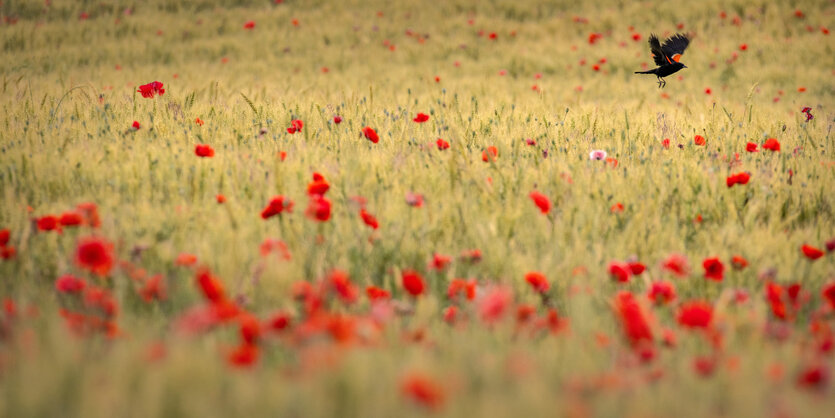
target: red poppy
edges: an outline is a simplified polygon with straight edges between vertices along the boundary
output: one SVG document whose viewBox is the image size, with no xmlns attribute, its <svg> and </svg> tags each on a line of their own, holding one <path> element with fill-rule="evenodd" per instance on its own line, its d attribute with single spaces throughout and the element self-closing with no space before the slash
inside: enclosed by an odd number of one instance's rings
<svg viewBox="0 0 835 418">
<path fill-rule="evenodd" d="M 703 146 L 706 144 L 706 140 L 703 136 L 699 135 L 696 135 L 694 138 L 694 143 L 698 146 Z M 709 88 L 708 90 L 708 95 L 709 93 Z"/>
<path fill-rule="evenodd" d="M 198 144 L 195 148 L 195 154 L 199 157 L 213 157 L 215 153 L 213 148 L 210 146 L 206 144 Z"/>
<path fill-rule="evenodd" d="M 413 120 L 414 122 L 421 123 L 425 122 L 429 120 L 429 115 L 422 113 L 418 113 L 414 119 Z"/>
<path fill-rule="evenodd" d="M 43 231 L 60 230 L 60 225 L 59 218 L 53 215 L 47 215 L 36 219 L 36 225 L 38 230 Z"/>
<path fill-rule="evenodd" d="M 498 151 L 497 147 L 493 146 L 488 146 L 486 150 L 482 152 L 482 160 L 485 162 L 492 162 L 496 160 L 498 156 Z"/>
<path fill-rule="evenodd" d="M 197 262 L 197 258 L 194 254 L 184 253 L 180 253 L 175 260 L 175 265 L 182 266 L 189 266 L 193 265 Z"/>
<path fill-rule="evenodd" d="M 782 320 L 788 319 L 787 309 L 783 299 L 783 294 L 786 290 L 780 285 L 769 281 L 766 285 L 766 298 L 775 317 Z"/>
<path fill-rule="evenodd" d="M 731 264 L 735 270 L 741 270 L 748 266 L 748 261 L 743 257 L 739 255 L 734 255 L 731 260 Z"/>
<path fill-rule="evenodd" d="M 694 369 L 701 377 L 708 377 L 712 375 L 715 371 L 717 362 L 713 357 L 703 356 L 699 356 L 693 359 L 693 365 Z"/>
<path fill-rule="evenodd" d="M 68 274 L 60 277 L 55 281 L 55 287 L 58 292 L 65 293 L 80 293 L 84 290 L 86 286 L 86 282 L 84 280 Z"/>
<path fill-rule="evenodd" d="M 445 150 L 449 148 L 450 146 L 449 142 L 446 141 L 440 138 L 438 138 L 436 142 L 437 146 L 439 150 Z"/>
<path fill-rule="evenodd" d="M 449 299 L 454 300 L 458 297 L 459 294 L 463 294 L 467 300 L 474 300 L 476 292 L 476 280 L 453 279 L 450 283 L 447 289 L 447 295 Z"/>
<path fill-rule="evenodd" d="M 766 141 L 763 145 L 763 149 L 766 149 L 771 151 L 778 152 L 780 151 L 780 144 L 778 140 L 774 138 L 770 138 L 766 140 Z"/>
<path fill-rule="evenodd" d="M 670 142 L 671 142 L 669 138 L 666 138 L 661 141 L 662 146 L 666 149 L 669 149 L 670 147 Z"/>
<path fill-rule="evenodd" d="M 551 202 L 548 197 L 535 190 L 530 193 L 529 197 L 532 199 L 535 204 L 543 214 L 548 214 L 551 208 Z"/>
<path fill-rule="evenodd" d="M 424 195 L 420 194 L 409 192 L 408 191 L 405 197 L 406 202 L 409 206 L 416 207 L 422 207 L 424 203 Z"/>
<path fill-rule="evenodd" d="M 375 144 L 379 142 L 379 137 L 377 133 L 373 128 L 367 126 L 363 128 L 362 132 L 366 139 L 370 141 Z"/>
<path fill-rule="evenodd" d="M 600 39 L 602 39 L 603 35 L 599 33 L 590 33 L 588 37 L 588 43 L 593 45 L 594 44 Z"/>
<path fill-rule="evenodd" d="M 631 270 L 630 266 L 626 263 L 619 262 L 613 261 L 609 265 L 607 270 L 611 277 L 617 281 L 617 282 L 624 283 L 628 282 L 631 276 Z"/>
<path fill-rule="evenodd" d="M 482 258 L 482 252 L 478 249 L 473 249 L 469 250 L 465 250 L 461 252 L 460 258 L 468 261 L 472 263 L 479 262 Z"/>
<path fill-rule="evenodd" d="M 710 326 L 713 314 L 713 306 L 706 302 L 697 300 L 683 303 L 679 308 L 677 319 L 678 323 L 682 326 L 692 328 L 706 328 Z"/>
<path fill-rule="evenodd" d="M 146 303 L 150 303 L 153 299 L 160 300 L 166 300 L 166 290 L 162 275 L 157 274 L 145 280 L 143 287 L 139 289 L 139 294 Z"/>
<path fill-rule="evenodd" d="M 358 291 L 350 279 L 350 278 L 346 272 L 339 270 L 332 270 L 327 277 L 327 282 L 331 288 L 335 291 L 337 295 L 344 303 L 349 304 L 353 303 L 358 298 Z"/>
<path fill-rule="evenodd" d="M 76 263 L 81 267 L 101 276 L 105 276 L 109 273 L 113 266 L 114 261 L 112 253 L 112 244 L 98 237 L 88 237 L 80 240 L 76 250 Z"/>
<path fill-rule="evenodd" d="M 59 220 L 60 226 L 68 227 L 81 225 L 83 223 L 83 219 L 82 215 L 76 212 L 66 212 L 60 216 Z"/>
<path fill-rule="evenodd" d="M 246 29 L 254 29 L 254 28 L 256 24 L 254 21 L 248 21 L 244 24 L 243 28 Z"/>
<path fill-rule="evenodd" d="M 302 130 L 304 123 L 300 120 L 296 119 L 291 121 L 291 126 L 287 128 L 287 132 L 291 134 L 293 134 Z"/>
<path fill-rule="evenodd" d="M 749 152 L 758 152 L 758 146 L 757 144 L 752 142 L 748 142 L 746 145 L 746 151 Z"/>
<path fill-rule="evenodd" d="M 270 201 L 266 207 L 262 211 L 261 216 L 263 219 L 267 219 L 273 216 L 282 214 L 283 212 L 292 213 L 293 202 L 289 199 L 282 196 L 274 196 Z"/>
<path fill-rule="evenodd" d="M 444 270 L 452 262 L 452 258 L 450 256 L 437 253 L 434 253 L 432 261 L 430 267 L 435 270 L 440 271 Z"/>
<path fill-rule="evenodd" d="M 330 186 L 324 176 L 317 172 L 313 172 L 313 181 L 308 184 L 307 191 L 309 195 L 320 195 L 322 196 L 329 190 Z"/>
<path fill-rule="evenodd" d="M 309 217 L 319 222 L 325 222 L 329 220 L 331 216 L 331 211 L 332 205 L 330 200 L 320 195 L 312 195 L 306 213 Z"/>
<path fill-rule="evenodd" d="M 198 285 L 206 300 L 214 304 L 220 304 L 226 301 L 225 291 L 222 282 L 211 274 L 211 272 L 207 269 L 202 269 L 197 272 L 196 278 Z"/>
<path fill-rule="evenodd" d="M 827 301 L 832 309 L 835 310 L 835 282 L 831 282 L 822 288 L 822 295 L 825 301 Z"/>
<path fill-rule="evenodd" d="M 819 365 L 813 365 L 802 370 L 797 377 L 797 385 L 801 387 L 816 389 L 822 389 L 826 387 L 829 381 L 829 370 L 827 367 Z"/>
<path fill-rule="evenodd" d="M 199 126 L 203 126 L 205 122 L 198 117 L 195 119 L 195 123 Z"/>
<path fill-rule="evenodd" d="M 16 254 L 16 248 L 13 246 L 0 246 L 0 258 L 6 260 L 13 258 Z"/>
<path fill-rule="evenodd" d="M 610 212 L 613 213 L 622 213 L 624 210 L 624 206 L 622 203 L 618 202 L 616 203 L 610 207 Z"/>
<path fill-rule="evenodd" d="M 232 366 L 242 368 L 250 367 L 256 363 L 259 357 L 259 347 L 244 342 L 242 343 L 228 354 L 227 359 L 228 363 Z"/>
<path fill-rule="evenodd" d="M 487 324 L 492 324 L 498 322 L 504 317 L 513 301 L 512 293 L 507 287 L 495 286 L 486 293 L 479 303 L 478 308 L 480 318 Z"/>
<path fill-rule="evenodd" d="M 8 229 L 4 229 L 0 230 L 0 247 L 6 246 L 8 243 L 10 239 L 10 230 Z"/>
<path fill-rule="evenodd" d="M 400 388 L 402 395 L 415 403 L 430 410 L 437 410 L 444 404 L 445 398 L 443 390 L 439 383 L 424 375 L 418 374 L 411 374 L 401 379 Z"/>
<path fill-rule="evenodd" d="M 378 300 L 385 300 L 390 298 L 390 293 L 385 290 L 375 286 L 370 286 L 366 288 L 366 294 L 369 300 L 373 301 Z"/>
<path fill-rule="evenodd" d="M 750 179 L 750 175 L 746 172 L 741 172 L 736 174 L 733 174 L 726 179 L 726 184 L 729 188 L 736 184 L 743 185 L 748 183 Z"/>
<path fill-rule="evenodd" d="M 143 85 L 140 85 L 138 90 L 144 98 L 152 98 L 156 95 L 163 95 L 165 91 L 163 87 L 163 83 L 156 81 Z"/>
<path fill-rule="evenodd" d="M 360 215 L 362 219 L 365 224 L 373 229 L 378 229 L 379 225 L 378 221 L 377 221 L 376 217 L 375 217 L 364 209 L 360 209 Z"/>
<path fill-rule="evenodd" d="M 653 341 L 653 335 L 646 316 L 640 305 L 632 293 L 625 291 L 621 291 L 615 296 L 614 305 L 617 316 L 621 324 L 624 335 L 633 347 L 640 346 L 647 343 L 651 344 Z"/>
<path fill-rule="evenodd" d="M 100 219 L 97 211 L 97 207 L 95 203 L 89 202 L 77 204 L 77 210 L 79 210 L 84 217 L 84 223 L 94 228 L 98 228 L 100 225 Z"/>
<path fill-rule="evenodd" d="M 449 324 L 453 324 L 456 322 L 458 314 L 458 307 L 453 305 L 448 307 L 444 309 L 443 314 L 443 320 Z"/>
<path fill-rule="evenodd" d="M 403 270 L 402 275 L 402 284 L 405 290 L 411 295 L 415 297 L 419 296 L 423 293 L 425 289 L 425 285 L 423 277 L 415 271 L 411 270 Z"/>
<path fill-rule="evenodd" d="M 666 304 L 674 300 L 676 297 L 675 289 L 672 283 L 664 281 L 659 281 L 657 282 L 653 282 L 647 296 L 652 301 L 657 304 Z"/>
<path fill-rule="evenodd" d="M 333 117 L 333 122 L 336 124 L 340 124 L 343 120 L 343 118 L 342 117 L 337 115 Z"/>
<path fill-rule="evenodd" d="M 216 197 L 216 201 L 218 204 L 222 204 L 226 202 L 226 197 L 222 194 L 217 194 Z"/>
<path fill-rule="evenodd" d="M 140 123 L 137 121 L 133 121 L 132 126 L 133 129 L 138 130 L 140 129 Z"/>
<path fill-rule="evenodd" d="M 550 285 L 545 275 L 540 272 L 529 272 L 525 275 L 525 279 L 528 284 L 532 287 L 535 292 L 542 294 L 546 293 L 550 289 Z"/>
<path fill-rule="evenodd" d="M 722 281 L 724 273 L 724 266 L 718 258 L 714 257 L 715 258 L 708 258 L 703 261 L 703 266 L 705 270 L 705 278 L 716 281 Z"/>
<path fill-rule="evenodd" d="M 632 274 L 635 275 L 640 275 L 646 270 L 646 266 L 643 264 L 639 262 L 627 262 L 628 265 Z"/>
<path fill-rule="evenodd" d="M 816 260 L 824 255 L 823 251 L 815 247 L 808 245 L 804 244 L 801 248 L 802 252 L 804 256 L 811 260 Z"/>
<path fill-rule="evenodd" d="M 689 266 L 686 258 L 682 255 L 676 254 L 671 254 L 667 259 L 662 262 L 662 268 L 666 269 L 674 274 L 679 277 L 687 277 L 689 274 Z"/>
</svg>

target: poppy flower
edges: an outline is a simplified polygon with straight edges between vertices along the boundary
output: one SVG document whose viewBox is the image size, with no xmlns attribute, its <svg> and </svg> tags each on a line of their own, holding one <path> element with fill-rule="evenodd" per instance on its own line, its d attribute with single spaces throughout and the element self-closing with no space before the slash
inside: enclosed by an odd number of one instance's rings
<svg viewBox="0 0 835 418">
<path fill-rule="evenodd" d="M 308 195 L 323 195 L 329 190 L 330 186 L 324 176 L 317 172 L 313 172 L 313 182 L 309 183 L 307 189 Z"/>
<path fill-rule="evenodd" d="M 66 212 L 60 216 L 59 220 L 60 226 L 68 227 L 81 225 L 83 223 L 83 219 L 82 215 L 76 212 Z"/>
<path fill-rule="evenodd" d="M 439 150 L 445 150 L 449 148 L 450 146 L 449 142 L 446 141 L 440 138 L 439 137 L 436 141 L 436 144 Z"/>
<path fill-rule="evenodd" d="M 454 279 L 450 283 L 447 289 L 447 297 L 451 300 L 455 300 L 459 295 L 463 295 L 468 300 L 474 300 L 476 292 L 476 280 Z"/>
<path fill-rule="evenodd" d="M 445 398 L 442 387 L 435 381 L 424 375 L 413 373 L 403 378 L 400 383 L 400 389 L 403 396 L 413 402 L 422 407 L 432 410 L 437 410 L 444 404 Z"/>
<path fill-rule="evenodd" d="M 343 118 L 341 116 L 337 115 L 333 117 L 333 122 L 338 125 L 339 124 L 343 121 Z"/>
<path fill-rule="evenodd" d="M 529 272 L 524 276 L 527 283 L 532 287 L 535 292 L 542 294 L 546 293 L 550 289 L 550 285 L 545 275 L 540 272 Z"/>
<path fill-rule="evenodd" d="M 452 262 L 452 258 L 450 256 L 437 253 L 434 253 L 432 260 L 430 264 L 430 267 L 435 270 L 440 271 L 444 270 Z"/>
<path fill-rule="evenodd" d="M 422 113 L 418 113 L 414 119 L 412 120 L 417 123 L 421 123 L 425 122 L 429 120 L 429 115 Z"/>
<path fill-rule="evenodd" d="M 133 129 L 138 130 L 140 129 L 140 123 L 137 121 L 133 121 L 132 126 Z"/>
<path fill-rule="evenodd" d="M 605 160 L 607 156 L 607 155 L 606 151 L 602 150 L 592 150 L 589 155 L 589 159 L 592 160 Z"/>
<path fill-rule="evenodd" d="M 748 266 L 748 261 L 743 257 L 739 255 L 734 255 L 731 260 L 731 264 L 735 270 L 741 270 Z"/>
<path fill-rule="evenodd" d="M 38 230 L 43 231 L 60 230 L 60 225 L 59 218 L 53 215 L 47 215 L 36 219 L 36 225 Z"/>
<path fill-rule="evenodd" d="M 444 309 L 443 314 L 443 320 L 449 324 L 453 324 L 456 322 L 458 315 L 458 307 L 453 305 L 448 307 Z"/>
<path fill-rule="evenodd" d="M 475 263 L 482 260 L 482 252 L 478 249 L 472 249 L 470 250 L 465 250 L 461 252 L 460 258 L 468 261 L 472 263 Z"/>
<path fill-rule="evenodd" d="M 700 376 L 704 377 L 708 377 L 712 375 L 715 371 L 717 362 L 713 357 L 703 356 L 697 356 L 693 361 L 693 368 Z"/>
<path fill-rule="evenodd" d="M 311 218 L 319 222 L 325 222 L 329 220 L 331 216 L 331 210 L 332 206 L 331 201 L 320 195 L 312 195 L 308 206 L 306 210 L 306 215 Z"/>
<path fill-rule="evenodd" d="M 804 256 L 811 260 L 816 260 L 824 255 L 823 251 L 815 247 L 804 244 L 801 248 L 802 252 Z"/>
<path fill-rule="evenodd" d="M 302 130 L 304 123 L 300 120 L 296 119 L 291 121 L 291 126 L 287 128 L 287 132 L 291 134 L 293 134 Z"/>
<path fill-rule="evenodd" d="M 84 280 L 68 274 L 60 277 L 55 281 L 55 287 L 58 292 L 65 293 L 69 294 L 80 293 L 84 290 L 86 286 L 86 282 Z"/>
<path fill-rule="evenodd" d="M 206 144 L 198 144 L 195 148 L 195 154 L 199 157 L 213 157 L 215 153 L 213 148 L 210 146 Z"/>
<path fill-rule="evenodd" d="M 254 28 L 256 24 L 254 21 L 247 21 L 243 26 L 244 29 L 254 29 Z"/>
<path fill-rule="evenodd" d="M 613 279 L 620 283 L 624 283 L 628 282 L 631 276 L 631 270 L 629 264 L 614 261 L 609 264 L 607 271 Z"/>
<path fill-rule="evenodd" d="M 218 204 L 222 204 L 226 202 L 226 197 L 222 194 L 217 194 L 216 197 L 216 201 Z"/>
<path fill-rule="evenodd" d="M 195 119 L 195 123 L 199 126 L 203 126 L 205 122 L 198 117 Z"/>
<path fill-rule="evenodd" d="M 137 91 L 141 93 L 142 97 L 147 98 L 152 98 L 156 95 L 163 95 L 165 91 L 163 87 L 163 83 L 156 81 L 143 85 L 140 85 Z"/>
<path fill-rule="evenodd" d="M 536 141 L 535 140 L 531 138 L 526 138 L 525 141 L 526 145 L 530 146 L 534 146 L 536 145 Z"/>
<path fill-rule="evenodd" d="M 227 358 L 228 364 L 234 367 L 243 368 L 247 368 L 253 366 L 257 361 L 259 357 L 259 348 L 255 345 L 250 344 L 243 342 L 236 348 L 228 353 Z"/>
<path fill-rule="evenodd" d="M 493 162 L 497 159 L 498 155 L 498 151 L 497 147 L 493 146 L 488 146 L 482 153 L 482 160 L 485 162 Z"/>
<path fill-rule="evenodd" d="M 373 128 L 367 126 L 365 127 L 364 127 L 362 131 L 365 138 L 375 144 L 379 142 L 379 137 L 377 133 Z"/>
<path fill-rule="evenodd" d="M 615 297 L 614 304 L 615 312 L 621 325 L 624 335 L 633 347 L 636 347 L 646 343 L 652 343 L 653 339 L 653 335 L 646 316 L 643 310 L 634 295 L 627 291 L 621 291 Z"/>
<path fill-rule="evenodd" d="M 737 184 L 743 185 L 748 183 L 750 179 L 750 174 L 743 172 L 739 172 L 741 173 L 733 174 L 726 178 L 726 184 L 728 188 L 729 188 Z"/>
<path fill-rule="evenodd" d="M 692 328 L 705 328 L 709 327 L 712 320 L 713 312 L 713 306 L 706 302 L 697 300 L 683 303 L 679 308 L 677 316 L 677 322 L 682 326 Z"/>
<path fill-rule="evenodd" d="M 329 285 L 336 293 L 340 300 L 347 304 L 351 304 L 357 299 L 358 291 L 350 279 L 350 278 L 346 272 L 339 270 L 333 270 L 328 274 L 327 281 Z"/>
<path fill-rule="evenodd" d="M 622 213 L 624 210 L 624 206 L 622 203 L 618 202 L 616 203 L 610 207 L 610 212 L 613 213 Z"/>
<path fill-rule="evenodd" d="M 0 247 L 6 246 L 8 243 L 10 239 L 10 230 L 8 229 L 4 229 L 0 230 Z"/>
<path fill-rule="evenodd" d="M 551 208 L 551 202 L 548 197 L 535 190 L 530 193 L 529 197 L 533 200 L 534 203 L 539 209 L 543 214 L 548 214 Z"/>
<path fill-rule="evenodd" d="M 821 292 L 823 299 L 829 303 L 831 309 L 835 310 L 835 282 L 831 282 L 823 287 Z"/>
<path fill-rule="evenodd" d="M 163 277 L 160 273 L 147 279 L 138 291 L 141 298 L 147 303 L 151 303 L 154 299 L 159 300 L 166 300 L 166 288 L 162 279 Z"/>
<path fill-rule="evenodd" d="M 758 146 L 757 144 L 752 142 L 748 142 L 746 145 L 746 151 L 749 152 L 758 152 Z"/>
<path fill-rule="evenodd" d="M 505 287 L 495 286 L 479 301 L 478 310 L 480 318 L 487 324 L 492 324 L 501 320 L 505 315 L 509 309 L 512 302 L 512 294 L 510 290 Z"/>
<path fill-rule="evenodd" d="M 379 224 L 376 218 L 371 214 L 364 209 L 360 209 L 360 216 L 365 224 L 375 230 L 379 228 Z"/>
<path fill-rule="evenodd" d="M 375 286 L 368 286 L 366 289 L 366 294 L 369 300 L 373 301 L 390 299 L 390 293 L 385 290 Z"/>
<path fill-rule="evenodd" d="M 689 274 L 689 266 L 687 260 L 683 255 L 677 254 L 671 254 L 667 259 L 662 262 L 662 268 L 669 271 L 675 275 L 679 277 L 687 277 Z"/>
<path fill-rule="evenodd" d="M 224 287 L 222 283 L 218 278 L 214 277 L 208 269 L 202 269 L 196 273 L 196 278 L 197 284 L 206 300 L 215 304 L 219 304 L 226 301 L 226 297 Z"/>
<path fill-rule="evenodd" d="M 650 300 L 657 304 L 666 304 L 674 300 L 676 297 L 674 286 L 670 282 L 662 281 L 653 282 L 647 295 Z"/>
<path fill-rule="evenodd" d="M 703 267 L 705 270 L 705 278 L 716 281 L 722 281 L 724 272 L 724 266 L 719 259 L 714 257 L 715 258 L 708 258 L 703 261 Z"/>
<path fill-rule="evenodd" d="M 282 214 L 283 212 L 292 213 L 293 202 L 289 199 L 283 196 L 274 196 L 267 205 L 262 211 L 261 215 L 262 219 L 267 219 L 273 216 Z"/>
<path fill-rule="evenodd" d="M 90 202 L 86 202 L 77 205 L 76 208 L 82 215 L 84 218 L 84 222 L 85 224 L 94 228 L 98 228 L 100 225 L 100 220 L 97 209 L 97 204 Z"/>
<path fill-rule="evenodd" d="M 694 143 L 698 146 L 703 146 L 706 144 L 706 140 L 704 137 L 700 135 L 696 135 L 694 138 Z M 708 94 L 710 94 L 709 92 L 709 88 L 708 90 Z"/>
<path fill-rule="evenodd" d="M 766 140 L 766 141 L 763 145 L 763 149 L 766 149 L 771 151 L 778 152 L 780 151 L 780 144 L 778 140 L 774 138 L 770 138 Z"/>
<path fill-rule="evenodd" d="M 669 149 L 670 147 L 670 142 L 671 142 L 669 138 L 666 138 L 661 141 L 662 146 L 666 149 Z"/>
<path fill-rule="evenodd" d="M 411 270 L 403 270 L 401 280 L 402 278 L 402 284 L 405 290 L 411 295 L 415 297 L 419 296 L 423 293 L 425 289 L 425 285 L 423 277 L 415 271 Z"/>
<path fill-rule="evenodd" d="M 602 39 L 603 35 L 599 33 L 590 33 L 588 37 L 588 43 L 592 45 L 596 43 L 598 40 Z"/>
<path fill-rule="evenodd" d="M 90 271 L 100 276 L 105 276 L 109 273 L 113 266 L 114 261 L 112 253 L 112 244 L 100 238 L 94 237 L 88 237 L 80 240 L 77 245 L 75 261 L 81 267 Z"/>
<path fill-rule="evenodd" d="M 16 254 L 16 248 L 13 246 L 0 246 L 0 259 L 8 260 L 9 259 L 13 258 Z"/>
<path fill-rule="evenodd" d="M 823 389 L 829 383 L 829 372 L 827 367 L 818 365 L 814 365 L 804 368 L 799 374 L 796 381 L 798 386 L 806 388 L 819 389 Z"/>
<path fill-rule="evenodd" d="M 628 265 L 631 273 L 634 275 L 640 275 L 646 270 L 646 266 L 643 264 L 639 262 L 627 262 Z"/>
<path fill-rule="evenodd" d="M 422 207 L 424 203 L 424 195 L 420 194 L 409 192 L 408 191 L 405 197 L 406 202 L 409 206 L 416 207 Z"/>
<path fill-rule="evenodd" d="M 189 266 L 193 265 L 197 262 L 197 258 L 194 254 L 186 253 L 180 253 L 175 260 L 175 265 L 182 266 Z"/>
</svg>

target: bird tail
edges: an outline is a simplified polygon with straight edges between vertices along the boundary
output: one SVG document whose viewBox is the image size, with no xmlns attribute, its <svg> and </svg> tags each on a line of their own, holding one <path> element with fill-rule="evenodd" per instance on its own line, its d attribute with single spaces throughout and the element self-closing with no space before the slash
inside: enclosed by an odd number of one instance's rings
<svg viewBox="0 0 835 418">
<path fill-rule="evenodd" d="M 653 70 L 648 70 L 650 71 L 646 71 L 640 72 L 641 71 L 636 71 L 635 74 L 652 74 L 653 72 Z"/>
</svg>

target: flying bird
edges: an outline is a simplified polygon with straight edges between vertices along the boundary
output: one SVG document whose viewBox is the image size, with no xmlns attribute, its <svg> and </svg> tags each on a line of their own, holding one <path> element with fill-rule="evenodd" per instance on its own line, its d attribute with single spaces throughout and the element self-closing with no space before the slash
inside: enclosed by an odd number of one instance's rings
<svg viewBox="0 0 835 418">
<path fill-rule="evenodd" d="M 663 78 L 677 72 L 683 68 L 688 68 L 680 60 L 681 56 L 689 44 L 690 40 L 686 35 L 678 33 L 665 40 L 663 46 L 655 34 L 651 34 L 649 38 L 649 42 L 653 58 L 658 67 L 648 71 L 639 71 L 634 74 L 653 74 L 657 76 L 659 88 L 663 88 L 667 83 Z"/>
</svg>

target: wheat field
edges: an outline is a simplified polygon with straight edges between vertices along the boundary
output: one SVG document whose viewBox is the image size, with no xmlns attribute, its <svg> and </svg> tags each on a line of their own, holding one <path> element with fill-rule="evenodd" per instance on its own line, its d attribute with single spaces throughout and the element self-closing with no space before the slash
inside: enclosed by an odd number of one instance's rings
<svg viewBox="0 0 835 418">
<path fill-rule="evenodd" d="M 830 34 L 835 6 L 831 1 L 597 2 L 300 0 L 5 1 L 1 2 L 0 187 L 0 416 L 150 417 L 155 416 L 405 417 L 414 416 L 665 416 L 800 417 L 835 410 L 832 383 L 835 342 L 835 154 L 832 145 L 835 62 Z M 679 32 L 691 37 L 679 71 L 660 90 L 654 76 L 633 74 L 655 67 L 647 43 L 651 32 L 665 38 Z"/>
</svg>

